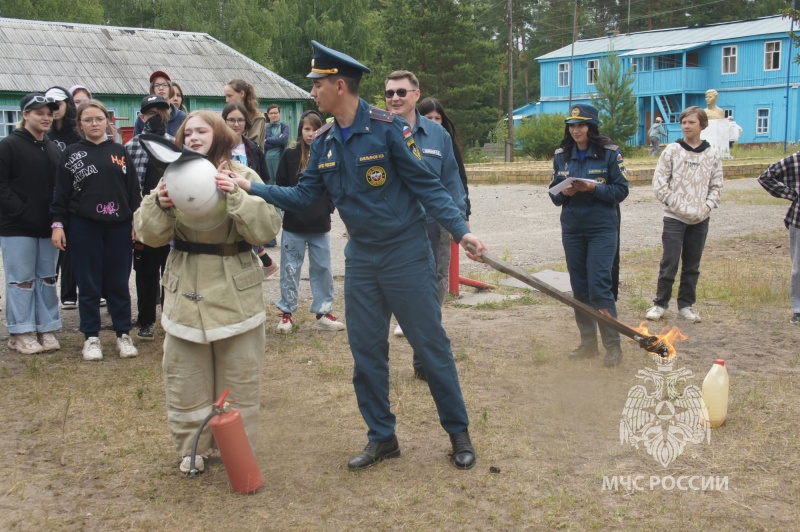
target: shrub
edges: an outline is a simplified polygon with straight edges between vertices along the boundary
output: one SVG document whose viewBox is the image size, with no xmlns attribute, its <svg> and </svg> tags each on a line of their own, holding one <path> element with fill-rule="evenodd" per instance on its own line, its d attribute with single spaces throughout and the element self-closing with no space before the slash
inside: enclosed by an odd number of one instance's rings
<svg viewBox="0 0 800 532">
<path fill-rule="evenodd" d="M 551 160 L 564 135 L 564 114 L 540 114 L 531 116 L 522 120 L 522 124 L 515 129 L 516 154 L 527 157 Z"/>
</svg>

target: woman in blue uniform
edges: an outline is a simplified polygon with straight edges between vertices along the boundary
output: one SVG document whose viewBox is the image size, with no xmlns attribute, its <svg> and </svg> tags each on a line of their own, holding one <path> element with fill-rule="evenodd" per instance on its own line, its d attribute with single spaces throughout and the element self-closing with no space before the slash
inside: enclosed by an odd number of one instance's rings
<svg viewBox="0 0 800 532">
<path fill-rule="evenodd" d="M 566 121 L 565 135 L 554 157 L 554 178 L 550 186 L 554 187 L 568 178 L 581 178 L 551 197 L 554 204 L 561 207 L 562 240 L 573 294 L 575 298 L 601 311 L 617 316 L 615 298 L 612 289 L 612 269 L 619 242 L 619 205 L 629 193 L 622 155 L 609 138 L 599 134 L 598 110 L 591 105 L 579 104 L 573 106 Z M 576 321 L 581 337 L 581 345 L 569 354 L 570 359 L 592 358 L 598 354 L 596 320 L 576 310 Z M 606 352 L 604 363 L 608 367 L 618 366 L 622 357 L 619 332 L 600 324 L 600 333 Z"/>
</svg>

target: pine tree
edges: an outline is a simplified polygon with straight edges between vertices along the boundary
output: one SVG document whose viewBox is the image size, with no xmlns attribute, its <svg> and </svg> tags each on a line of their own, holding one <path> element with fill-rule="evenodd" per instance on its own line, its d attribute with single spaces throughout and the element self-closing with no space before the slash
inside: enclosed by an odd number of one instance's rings
<svg viewBox="0 0 800 532">
<path fill-rule="evenodd" d="M 595 82 L 596 93 L 591 94 L 592 104 L 599 110 L 600 129 L 603 134 L 608 136 L 624 150 L 629 139 L 635 135 L 638 125 L 638 116 L 636 99 L 633 88 L 634 77 L 631 71 L 623 72 L 621 59 L 617 53 L 612 50 L 605 59 L 600 62 L 598 73 Z"/>
</svg>

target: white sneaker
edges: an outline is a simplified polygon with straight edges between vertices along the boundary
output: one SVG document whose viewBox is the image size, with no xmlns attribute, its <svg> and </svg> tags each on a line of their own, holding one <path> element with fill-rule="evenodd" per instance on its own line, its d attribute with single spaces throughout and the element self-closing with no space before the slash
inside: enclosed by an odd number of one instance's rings
<svg viewBox="0 0 800 532">
<path fill-rule="evenodd" d="M 44 351 L 55 351 L 60 349 L 60 345 L 57 339 L 53 333 L 47 332 L 39 335 L 39 341 Z"/>
<path fill-rule="evenodd" d="M 679 316 L 684 319 L 691 322 L 697 323 L 701 322 L 701 318 L 698 312 L 691 307 L 686 307 L 679 310 Z"/>
<path fill-rule="evenodd" d="M 83 359 L 87 361 L 93 361 L 102 360 L 103 356 L 102 350 L 100 342 L 99 337 L 90 337 L 85 341 L 82 352 Z"/>
<path fill-rule="evenodd" d="M 138 356 L 138 351 L 133 342 L 131 338 L 128 334 L 123 334 L 122 336 L 118 337 L 116 341 L 119 354 L 120 358 L 130 358 Z"/>
<path fill-rule="evenodd" d="M 12 334 L 8 342 L 8 347 L 23 354 L 36 354 L 41 352 L 44 350 L 42 345 L 38 341 L 33 333 L 24 333 L 22 334 Z"/>
<path fill-rule="evenodd" d="M 332 331 L 340 331 L 345 329 L 345 325 L 338 321 L 336 317 L 329 313 L 322 316 L 316 320 L 315 327 L 317 330 Z"/>
<path fill-rule="evenodd" d="M 292 314 L 288 313 L 282 313 L 281 316 L 281 320 L 276 329 L 279 333 L 284 334 L 288 334 L 292 333 L 293 329 L 293 319 Z"/>
<path fill-rule="evenodd" d="M 662 318 L 665 313 L 667 309 L 658 305 L 655 305 L 649 309 L 646 314 L 646 319 L 654 321 Z"/>
<path fill-rule="evenodd" d="M 181 472 L 187 474 L 191 472 L 191 456 L 184 456 L 179 467 Z M 198 473 L 204 472 L 204 455 L 197 454 L 195 458 L 195 467 Z"/>
<path fill-rule="evenodd" d="M 400 325 L 399 326 L 398 324 L 393 333 L 395 337 L 402 337 L 405 335 L 404 334 Z"/>
</svg>

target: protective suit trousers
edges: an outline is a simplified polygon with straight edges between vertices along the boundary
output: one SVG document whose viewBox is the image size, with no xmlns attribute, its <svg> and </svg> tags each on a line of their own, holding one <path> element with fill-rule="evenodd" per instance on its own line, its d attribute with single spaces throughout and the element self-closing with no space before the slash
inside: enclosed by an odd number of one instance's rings
<svg viewBox="0 0 800 532">
<path fill-rule="evenodd" d="M 226 389 L 230 389 L 229 399 L 235 401 L 235 408 L 240 411 L 251 446 L 255 449 L 259 426 L 259 407 L 261 375 L 265 354 L 265 335 L 263 323 L 256 328 L 241 334 L 207 344 L 191 342 L 167 333 L 164 340 L 163 374 L 165 385 L 168 424 L 178 452 L 182 457 L 190 454 L 194 437 L 203 420 L 212 410 L 212 405 Z M 197 452 L 206 455 L 213 445 L 210 429 L 207 425 L 198 443 Z"/>
</svg>

